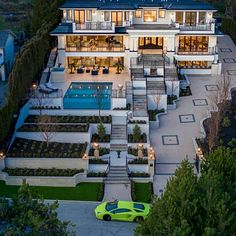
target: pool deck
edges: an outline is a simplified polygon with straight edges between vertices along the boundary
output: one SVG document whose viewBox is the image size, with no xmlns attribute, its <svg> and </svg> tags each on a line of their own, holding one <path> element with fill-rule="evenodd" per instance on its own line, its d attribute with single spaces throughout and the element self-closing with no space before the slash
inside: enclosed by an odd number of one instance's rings
<svg viewBox="0 0 236 236">
<path fill-rule="evenodd" d="M 101 70 L 98 72 L 101 72 L 97 75 L 91 75 L 90 73 L 76 74 L 78 73 L 72 74 L 70 74 L 68 69 L 67 71 L 66 74 L 66 81 L 62 82 L 53 82 L 52 84 L 56 87 L 63 90 L 63 95 L 64 96 L 72 81 L 73 82 L 112 82 L 113 84 L 112 89 L 118 89 L 118 85 L 121 84 L 122 84 L 125 89 L 125 85 L 126 81 L 131 81 L 130 76 L 127 71 L 120 72 L 122 73 L 120 74 L 116 74 L 116 68 L 111 68 L 108 70 L 110 70 L 109 74 L 102 74 Z"/>
</svg>

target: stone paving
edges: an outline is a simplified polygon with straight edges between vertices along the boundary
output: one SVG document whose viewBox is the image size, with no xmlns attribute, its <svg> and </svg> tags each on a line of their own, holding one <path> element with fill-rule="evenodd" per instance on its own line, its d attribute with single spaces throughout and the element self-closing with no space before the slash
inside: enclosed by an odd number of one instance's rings
<svg viewBox="0 0 236 236">
<path fill-rule="evenodd" d="M 193 164 L 195 161 L 195 150 L 191 139 L 197 137 L 202 137 L 200 126 L 200 121 L 209 115 L 209 94 L 218 89 L 217 81 L 220 77 L 205 75 L 195 75 L 193 76 L 189 76 L 191 91 L 192 89 L 192 96 L 185 97 L 181 97 L 177 104 L 177 109 L 168 111 L 168 114 L 160 117 L 160 127 L 156 129 L 151 127 L 150 132 L 151 143 L 154 147 L 157 158 L 156 163 L 156 174 L 154 178 L 154 190 L 155 194 L 160 195 L 163 191 L 169 178 L 172 176 L 182 160 L 187 159 Z M 236 63 L 233 62 L 236 60 L 236 47 L 229 36 L 218 37 L 219 57 L 223 64 L 223 71 L 231 77 L 232 86 L 236 86 Z"/>
</svg>

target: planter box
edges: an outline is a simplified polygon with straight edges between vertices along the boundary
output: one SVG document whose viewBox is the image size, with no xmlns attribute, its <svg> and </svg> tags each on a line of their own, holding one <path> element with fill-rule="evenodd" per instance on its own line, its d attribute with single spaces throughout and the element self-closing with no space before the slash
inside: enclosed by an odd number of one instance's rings
<svg viewBox="0 0 236 236">
<path fill-rule="evenodd" d="M 128 164 L 129 171 L 132 172 L 144 172 L 148 173 L 148 164 Z"/>
<path fill-rule="evenodd" d="M 88 159 L 84 160 L 80 158 L 22 158 L 12 157 L 9 157 L 5 158 L 5 166 L 8 168 L 24 168 L 35 169 L 39 168 L 46 169 L 54 168 L 61 169 L 84 169 L 86 172 L 88 169 Z"/>
<path fill-rule="evenodd" d="M 88 170 L 89 168 L 88 172 L 106 172 L 108 167 L 108 164 L 89 164 L 89 166 Z M 90 176 L 89 178 L 91 178 Z"/>
</svg>

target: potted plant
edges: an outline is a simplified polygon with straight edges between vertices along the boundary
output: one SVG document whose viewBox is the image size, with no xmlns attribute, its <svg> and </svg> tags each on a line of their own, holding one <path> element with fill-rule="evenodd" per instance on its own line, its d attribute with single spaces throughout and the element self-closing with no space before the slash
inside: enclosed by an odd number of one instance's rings
<svg viewBox="0 0 236 236">
<path fill-rule="evenodd" d="M 116 74 L 120 74 L 124 69 L 124 65 L 123 64 L 119 59 L 117 63 L 116 62 L 114 66 L 116 67 Z"/>
</svg>

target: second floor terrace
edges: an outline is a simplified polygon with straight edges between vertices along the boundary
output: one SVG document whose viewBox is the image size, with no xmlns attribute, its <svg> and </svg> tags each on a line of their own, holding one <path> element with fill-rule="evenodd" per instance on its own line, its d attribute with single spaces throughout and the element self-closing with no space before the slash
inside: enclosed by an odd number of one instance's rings
<svg viewBox="0 0 236 236">
<path fill-rule="evenodd" d="M 66 39 L 66 46 L 65 48 L 67 52 L 122 52 L 126 49 L 124 47 L 123 36 L 67 36 Z"/>
</svg>

